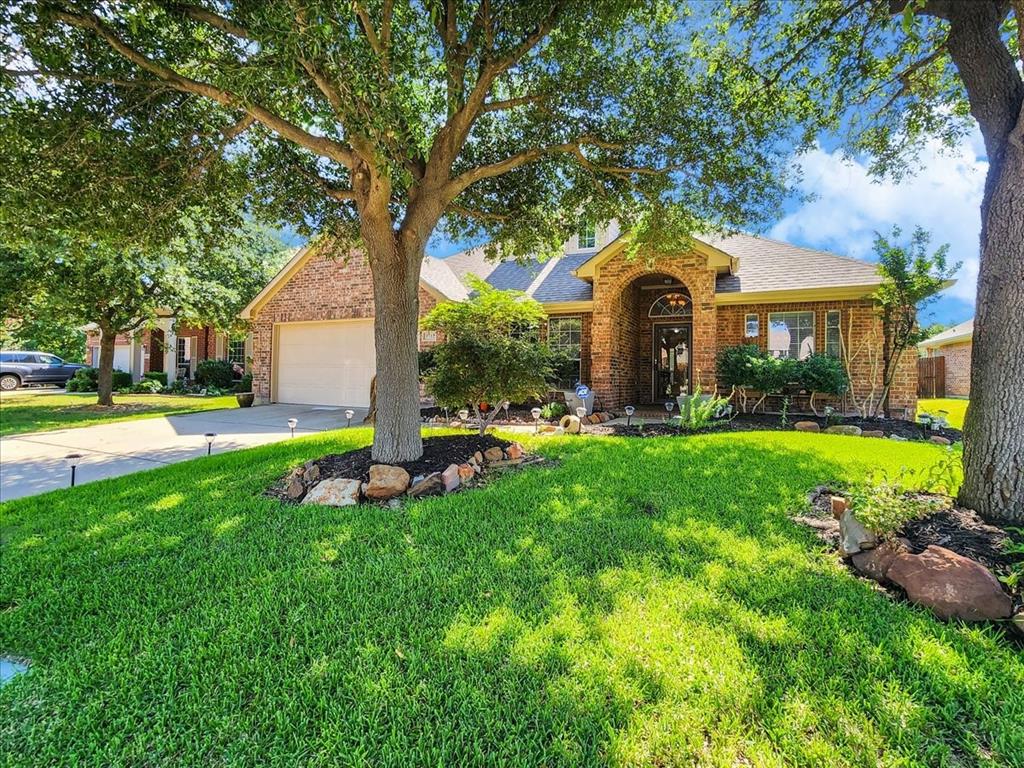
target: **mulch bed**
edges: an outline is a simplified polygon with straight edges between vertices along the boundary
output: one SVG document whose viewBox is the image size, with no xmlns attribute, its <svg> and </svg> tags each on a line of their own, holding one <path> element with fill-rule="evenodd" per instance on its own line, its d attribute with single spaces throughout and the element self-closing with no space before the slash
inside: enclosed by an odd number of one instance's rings
<svg viewBox="0 0 1024 768">
<path fill-rule="evenodd" d="M 796 421 L 814 421 L 824 430 L 827 425 L 825 419 L 805 416 L 790 416 L 786 425 L 782 424 L 780 416 L 776 414 L 737 414 L 733 419 L 716 422 L 700 430 L 680 430 L 675 426 L 662 420 L 650 421 L 635 416 L 631 425 L 619 424 L 584 425 L 583 432 L 590 434 L 641 437 L 655 437 L 677 435 L 686 435 L 722 431 L 791 431 Z M 923 441 L 934 435 L 939 435 L 953 441 L 962 440 L 961 430 L 949 428 L 932 431 L 908 420 L 883 418 L 867 419 L 848 417 L 842 420 L 841 424 L 860 427 L 863 431 L 880 430 L 888 437 L 894 435 L 910 440 Z M 642 426 L 637 424 L 643 420 Z"/>
<path fill-rule="evenodd" d="M 393 464 L 405 469 L 411 477 L 444 471 L 450 464 L 461 464 L 476 452 L 495 446 L 505 448 L 510 445 L 509 441 L 500 439 L 490 434 L 482 436 L 473 432 L 469 434 L 424 438 L 423 443 L 423 455 L 415 461 Z M 327 455 L 317 460 L 322 478 L 339 477 L 369 481 L 369 466 L 382 463 L 371 458 L 371 446 L 347 453 Z"/>
<path fill-rule="evenodd" d="M 1007 553 L 1004 546 L 1011 542 L 1024 542 L 1024 535 L 987 523 L 973 510 L 953 506 L 945 508 L 907 524 L 895 535 L 908 541 L 910 551 L 918 555 L 930 545 L 939 546 L 979 562 L 998 577 L 1007 575 L 1011 566 L 1017 561 L 1016 556 Z M 811 509 L 807 515 L 793 517 L 795 521 L 813 528 L 824 541 L 834 548 L 839 545 L 839 525 L 831 513 L 831 496 L 846 494 L 822 485 L 809 494 Z M 1024 594 L 1012 594 L 1016 611 L 1024 605 Z M 849 566 L 852 572 L 858 573 L 853 567 Z M 900 593 L 897 587 L 893 593 Z"/>
</svg>

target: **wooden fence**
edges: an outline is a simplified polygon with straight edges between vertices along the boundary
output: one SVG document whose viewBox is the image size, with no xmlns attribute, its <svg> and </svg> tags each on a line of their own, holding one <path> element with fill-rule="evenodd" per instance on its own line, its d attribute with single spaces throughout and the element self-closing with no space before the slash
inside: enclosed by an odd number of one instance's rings
<svg viewBox="0 0 1024 768">
<path fill-rule="evenodd" d="M 918 370 L 918 398 L 942 398 L 946 397 L 945 374 L 945 357 L 922 357 L 917 360 Z"/>
</svg>

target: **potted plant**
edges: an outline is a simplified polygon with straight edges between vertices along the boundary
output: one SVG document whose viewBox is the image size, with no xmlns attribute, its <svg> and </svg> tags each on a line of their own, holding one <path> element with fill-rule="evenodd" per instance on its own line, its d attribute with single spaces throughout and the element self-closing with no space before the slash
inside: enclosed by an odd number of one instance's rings
<svg viewBox="0 0 1024 768">
<path fill-rule="evenodd" d="M 252 391 L 252 375 L 248 373 L 244 375 L 235 388 L 235 394 L 238 405 L 243 408 L 247 408 L 252 406 L 254 402 L 254 394 Z"/>
</svg>

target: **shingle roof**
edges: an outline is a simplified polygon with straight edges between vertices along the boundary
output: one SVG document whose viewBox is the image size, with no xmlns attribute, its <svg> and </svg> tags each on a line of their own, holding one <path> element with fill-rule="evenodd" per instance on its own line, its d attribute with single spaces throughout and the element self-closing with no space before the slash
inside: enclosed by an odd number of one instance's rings
<svg viewBox="0 0 1024 768">
<path fill-rule="evenodd" d="M 716 293 L 743 293 L 850 286 L 873 285 L 881 282 L 876 265 L 824 251 L 804 248 L 779 241 L 746 234 L 727 236 L 709 236 L 701 240 L 738 259 L 738 267 L 733 274 L 720 275 L 716 281 Z"/>
<path fill-rule="evenodd" d="M 424 260 L 421 267 L 421 280 L 450 300 L 465 300 L 468 296 L 468 291 L 463 283 L 443 260 L 428 256 Z"/>
<path fill-rule="evenodd" d="M 932 347 L 970 339 L 973 334 L 974 319 L 972 318 L 954 326 L 919 343 L 917 347 Z"/>
<path fill-rule="evenodd" d="M 877 285 L 881 279 L 874 264 L 820 250 L 804 248 L 768 238 L 741 233 L 727 236 L 699 236 L 699 240 L 735 258 L 738 265 L 733 274 L 719 275 L 716 280 L 716 293 L 757 293 L 775 291 Z M 594 252 L 574 253 L 554 258 L 554 264 L 532 260 L 522 263 L 511 261 L 496 263 L 486 260 L 483 247 L 476 247 L 451 256 L 444 260 L 454 274 L 464 282 L 467 274 L 475 274 L 497 288 L 526 291 L 543 303 L 586 301 L 592 298 L 593 289 L 590 283 L 574 276 L 572 272 L 595 256 Z"/>
</svg>

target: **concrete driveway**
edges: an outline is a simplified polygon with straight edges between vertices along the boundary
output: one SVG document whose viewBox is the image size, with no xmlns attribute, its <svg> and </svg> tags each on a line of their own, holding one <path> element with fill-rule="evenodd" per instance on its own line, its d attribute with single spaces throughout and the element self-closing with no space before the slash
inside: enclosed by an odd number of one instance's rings
<svg viewBox="0 0 1024 768">
<path fill-rule="evenodd" d="M 346 427 L 345 407 L 278 404 L 146 419 L 47 432 L 17 435 L 0 439 L 0 502 L 69 486 L 70 471 L 64 459 L 69 453 L 83 454 L 76 471 L 76 484 L 132 473 L 206 455 L 205 432 L 216 433 L 212 451 L 219 453 L 276 442 L 290 437 L 287 419 L 298 418 L 297 435 Z M 366 414 L 366 409 L 354 408 L 353 426 L 358 426 Z"/>
</svg>

